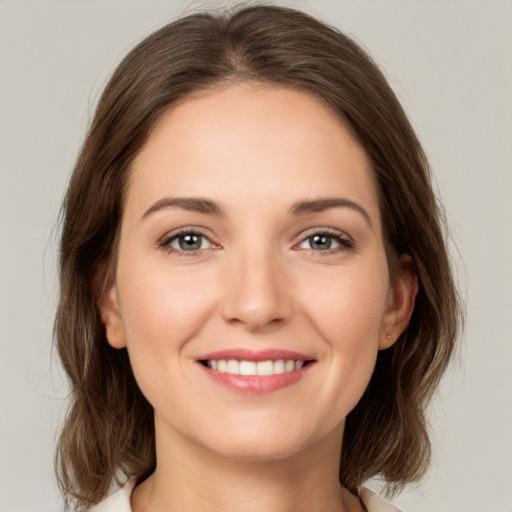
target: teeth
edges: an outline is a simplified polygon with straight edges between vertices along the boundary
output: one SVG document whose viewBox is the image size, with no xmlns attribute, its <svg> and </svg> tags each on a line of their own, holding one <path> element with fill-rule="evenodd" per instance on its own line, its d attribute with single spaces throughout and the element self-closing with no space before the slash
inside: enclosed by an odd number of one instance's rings
<svg viewBox="0 0 512 512">
<path fill-rule="evenodd" d="M 284 360 L 278 360 L 274 362 L 274 374 L 281 374 L 285 372 L 285 364 Z"/>
<path fill-rule="evenodd" d="M 285 364 L 285 372 L 289 372 L 294 370 L 295 368 L 295 362 L 292 360 L 287 360 Z"/>
<path fill-rule="evenodd" d="M 267 376 L 289 372 L 301 369 L 304 365 L 304 361 L 282 360 L 270 360 L 258 362 L 242 360 L 243 361 L 233 360 L 207 360 L 207 366 L 211 369 L 224 373 L 249 376 L 252 375 Z"/>
<path fill-rule="evenodd" d="M 235 360 L 228 360 L 227 363 L 226 369 L 226 373 L 235 374 L 239 374 L 240 372 L 240 365 L 239 361 Z"/>
<path fill-rule="evenodd" d="M 256 362 L 246 361 L 240 361 L 239 366 L 239 371 L 240 375 L 257 375 L 257 364 Z"/>
<path fill-rule="evenodd" d="M 273 374 L 274 372 L 274 363 L 271 361 L 263 361 L 257 363 L 256 366 L 257 375 L 264 376 L 268 376 Z"/>
</svg>

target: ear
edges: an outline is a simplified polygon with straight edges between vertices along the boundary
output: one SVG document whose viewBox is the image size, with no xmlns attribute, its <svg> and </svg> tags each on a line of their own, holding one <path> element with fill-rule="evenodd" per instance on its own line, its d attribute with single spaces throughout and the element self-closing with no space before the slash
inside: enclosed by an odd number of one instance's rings
<svg viewBox="0 0 512 512">
<path fill-rule="evenodd" d="M 118 306 L 116 285 L 112 285 L 105 290 L 99 301 L 100 316 L 105 326 L 107 341 L 114 348 L 120 349 L 126 347 L 126 343 L 122 318 Z"/>
<path fill-rule="evenodd" d="M 388 348 L 394 344 L 405 329 L 406 329 L 414 309 L 415 299 L 418 292 L 418 283 L 415 266 L 411 256 L 407 254 L 403 254 L 399 259 L 400 273 L 390 285 L 388 296 L 386 312 L 382 320 L 381 329 L 379 336 L 379 350 L 383 350 Z"/>
</svg>

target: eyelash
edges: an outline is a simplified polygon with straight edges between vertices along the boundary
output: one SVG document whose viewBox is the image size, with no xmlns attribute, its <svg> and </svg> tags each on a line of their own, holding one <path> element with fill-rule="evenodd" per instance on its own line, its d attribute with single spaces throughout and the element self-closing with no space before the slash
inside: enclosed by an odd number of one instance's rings
<svg viewBox="0 0 512 512">
<path fill-rule="evenodd" d="M 173 241 L 185 236 L 190 235 L 201 237 L 209 241 L 213 245 L 215 245 L 205 233 L 198 229 L 185 228 L 179 231 L 163 237 L 163 239 L 159 242 L 159 246 L 167 250 L 169 254 L 173 253 L 179 256 L 194 256 L 203 255 L 204 249 L 193 250 L 187 251 L 174 248 L 170 245 Z"/>
<path fill-rule="evenodd" d="M 312 231 L 297 244 L 295 244 L 294 249 L 315 236 L 322 236 L 333 240 L 340 245 L 332 249 L 321 250 L 305 249 L 322 256 L 340 252 L 347 250 L 353 250 L 355 246 L 353 241 L 345 236 L 340 232 L 328 229 L 323 229 Z M 159 247 L 166 249 L 169 254 L 175 254 L 179 256 L 201 256 L 206 249 L 200 249 L 187 251 L 174 248 L 169 244 L 183 236 L 191 235 L 207 239 L 214 247 L 215 245 L 205 233 L 198 229 L 185 228 L 179 231 L 163 237 L 159 243 Z"/>
<path fill-rule="evenodd" d="M 306 249 L 312 252 L 316 255 L 325 256 L 340 252 L 354 249 L 355 245 L 352 239 L 347 236 L 336 230 L 326 229 L 320 229 L 322 230 L 311 231 L 308 235 L 304 237 L 300 243 L 295 246 L 300 245 L 310 239 L 316 236 L 322 236 L 333 240 L 339 243 L 339 247 L 331 249 L 322 250 Z"/>
</svg>

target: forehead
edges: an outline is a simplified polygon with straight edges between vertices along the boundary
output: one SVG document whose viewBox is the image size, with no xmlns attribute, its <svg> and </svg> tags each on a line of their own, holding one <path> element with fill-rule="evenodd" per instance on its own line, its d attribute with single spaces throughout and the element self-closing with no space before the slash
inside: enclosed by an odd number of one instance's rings
<svg viewBox="0 0 512 512">
<path fill-rule="evenodd" d="M 221 202 L 242 199 L 247 207 L 254 201 L 277 200 L 285 206 L 299 198 L 331 196 L 335 193 L 349 195 L 350 199 L 364 203 L 369 210 L 377 206 L 376 188 L 368 159 L 364 151 L 341 120 L 319 100 L 310 94 L 290 88 L 257 84 L 244 83 L 198 92 L 173 106 L 162 115 L 134 163 L 128 186 L 127 203 L 144 208 L 144 204 L 163 195 L 212 196 Z"/>
</svg>

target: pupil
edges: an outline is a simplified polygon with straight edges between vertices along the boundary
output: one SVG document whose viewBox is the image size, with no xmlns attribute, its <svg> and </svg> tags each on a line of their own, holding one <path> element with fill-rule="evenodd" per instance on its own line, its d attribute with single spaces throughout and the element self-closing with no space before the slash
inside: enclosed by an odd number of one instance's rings
<svg viewBox="0 0 512 512">
<path fill-rule="evenodd" d="M 192 250 L 199 249 L 201 245 L 200 235 L 190 234 L 183 236 L 179 238 L 179 244 L 181 249 L 186 250 Z"/>
<path fill-rule="evenodd" d="M 331 245 L 331 238 L 324 235 L 314 235 L 311 239 L 312 243 L 311 244 L 312 248 L 316 249 L 325 250 L 329 249 Z"/>
</svg>

